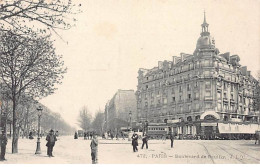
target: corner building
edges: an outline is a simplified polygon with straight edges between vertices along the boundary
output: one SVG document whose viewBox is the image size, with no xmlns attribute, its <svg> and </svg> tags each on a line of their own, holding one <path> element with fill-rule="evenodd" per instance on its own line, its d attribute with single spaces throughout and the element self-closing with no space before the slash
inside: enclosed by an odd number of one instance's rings
<svg viewBox="0 0 260 167">
<path fill-rule="evenodd" d="M 205 138 L 214 138 L 219 134 L 227 134 L 230 138 L 231 134 L 237 135 L 254 134 L 257 129 L 259 130 L 259 112 L 254 109 L 254 104 L 256 88 L 258 81 L 251 75 L 246 66 L 241 66 L 239 56 L 228 53 L 220 54 L 219 50 L 215 47 L 215 40 L 211 36 L 208 30 L 209 25 L 206 21 L 206 17 L 204 12 L 204 21 L 202 25 L 202 31 L 197 42 L 196 48 L 193 54 L 189 54 L 181 53 L 180 57 L 174 56 L 172 61 L 159 61 L 158 66 L 151 69 L 146 69 L 140 68 L 138 72 L 138 84 L 136 93 L 137 105 L 137 122 L 160 123 L 167 123 L 168 127 L 167 131 L 173 131 L 180 136 L 189 135 L 199 135 Z"/>
</svg>

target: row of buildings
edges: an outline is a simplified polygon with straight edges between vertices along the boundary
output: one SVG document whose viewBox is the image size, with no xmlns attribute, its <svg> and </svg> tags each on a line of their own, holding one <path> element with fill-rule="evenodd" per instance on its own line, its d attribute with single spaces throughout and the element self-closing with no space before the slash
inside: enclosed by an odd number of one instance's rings
<svg viewBox="0 0 260 167">
<path fill-rule="evenodd" d="M 177 134 L 182 135 L 200 135 L 210 137 L 220 134 L 251 134 L 260 129 L 259 126 L 259 108 L 256 107 L 255 101 L 257 94 L 258 81 L 253 77 L 247 67 L 240 64 L 240 57 L 237 55 L 232 55 L 228 53 L 221 54 L 215 44 L 215 40 L 211 36 L 208 30 L 209 25 L 206 21 L 206 17 L 204 13 L 204 21 L 201 27 L 202 29 L 195 50 L 192 54 L 181 53 L 179 57 L 173 56 L 171 61 L 159 61 L 157 66 L 151 69 L 146 69 L 140 68 L 138 72 L 138 84 L 136 92 L 119 90 L 111 100 L 106 104 L 106 122 L 113 122 L 113 125 L 107 127 L 108 129 L 112 128 L 125 126 L 129 126 L 129 123 L 136 122 L 136 127 L 144 125 L 144 121 L 150 124 L 156 124 L 164 123 L 166 127 L 166 131 L 173 131 Z M 126 121 L 121 126 L 119 120 Z M 130 111 L 132 112 L 129 116 Z"/>
</svg>

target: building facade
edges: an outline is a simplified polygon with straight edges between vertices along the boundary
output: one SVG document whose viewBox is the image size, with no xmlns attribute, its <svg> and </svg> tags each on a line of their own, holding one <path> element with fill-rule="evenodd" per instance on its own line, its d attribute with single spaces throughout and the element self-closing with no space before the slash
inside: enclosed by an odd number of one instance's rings
<svg viewBox="0 0 260 167">
<path fill-rule="evenodd" d="M 203 135 L 213 136 L 217 133 L 239 133 L 254 126 L 253 130 L 259 128 L 259 112 L 254 107 L 255 93 L 258 82 L 247 69 L 247 67 L 240 64 L 240 59 L 238 55 L 230 55 L 230 53 L 221 54 L 215 45 L 215 40 L 211 36 L 208 30 L 209 25 L 204 14 L 204 21 L 202 25 L 202 31 L 197 42 L 196 48 L 193 54 L 187 54 L 183 53 L 178 57 L 174 55 L 172 61 L 159 61 L 158 66 L 151 69 L 139 69 L 138 74 L 138 84 L 136 93 L 137 105 L 137 121 L 142 122 L 146 121 L 150 123 L 167 123 L 170 128 L 178 134 Z"/>
<path fill-rule="evenodd" d="M 129 127 L 130 129 L 132 123 L 136 122 L 136 98 L 134 90 L 121 90 L 119 89 L 115 94 L 112 99 L 107 102 L 105 108 L 105 123 L 106 131 L 112 131 L 116 132 L 120 130 L 120 128 L 125 127 Z"/>
</svg>

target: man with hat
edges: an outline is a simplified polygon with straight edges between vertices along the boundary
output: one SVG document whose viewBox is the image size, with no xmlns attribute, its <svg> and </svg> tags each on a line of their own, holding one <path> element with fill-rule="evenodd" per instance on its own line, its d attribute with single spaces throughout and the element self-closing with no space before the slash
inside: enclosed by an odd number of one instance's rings
<svg viewBox="0 0 260 167">
<path fill-rule="evenodd" d="M 0 161 L 2 161 L 7 160 L 5 158 L 6 148 L 7 142 L 7 138 L 4 130 L 1 130 L 0 132 L 1 132 L 0 136 L 0 140 L 1 150 Z"/>
<path fill-rule="evenodd" d="M 98 162 L 97 154 L 98 152 L 98 143 L 97 134 L 95 133 L 94 132 L 93 137 L 91 141 L 90 148 L 91 146 L 91 152 L 92 164 L 97 164 Z"/>
<path fill-rule="evenodd" d="M 54 157 L 52 153 L 53 152 L 53 148 L 55 144 L 55 143 L 57 140 L 56 136 L 54 135 L 54 131 L 51 129 L 49 133 L 46 137 L 47 142 L 46 146 L 48 147 L 47 151 L 47 155 L 50 157 Z"/>
</svg>

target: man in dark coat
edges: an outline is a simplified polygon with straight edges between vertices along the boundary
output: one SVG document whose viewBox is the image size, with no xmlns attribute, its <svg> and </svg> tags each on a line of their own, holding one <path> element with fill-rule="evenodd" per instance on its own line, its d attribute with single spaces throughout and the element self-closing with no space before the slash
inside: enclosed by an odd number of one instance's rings
<svg viewBox="0 0 260 167">
<path fill-rule="evenodd" d="M 0 161 L 3 161 L 7 159 L 5 159 L 6 147 L 7 143 L 7 139 L 6 135 L 4 131 L 3 130 L 1 135 L 0 133 L 0 138 L 1 152 Z"/>
<path fill-rule="evenodd" d="M 137 149 L 138 143 L 138 136 L 134 130 L 134 132 L 132 136 L 132 142 L 133 150 L 134 152 L 138 151 L 138 147 Z"/>
<path fill-rule="evenodd" d="M 172 149 L 173 147 L 174 136 L 173 133 L 170 133 L 171 146 Z"/>
<path fill-rule="evenodd" d="M 52 153 L 53 152 L 53 148 L 55 144 L 55 143 L 57 140 L 56 136 L 54 135 L 54 131 L 52 130 L 50 130 L 50 132 L 46 137 L 47 142 L 46 146 L 48 147 L 47 151 L 47 155 L 50 157 L 54 157 Z"/>
<path fill-rule="evenodd" d="M 91 152 L 92 164 L 97 164 L 98 162 L 97 153 L 98 155 L 98 142 L 97 135 L 95 132 L 93 135 L 93 140 L 92 138 L 90 146 L 91 148 Z"/>
<path fill-rule="evenodd" d="M 141 148 L 142 150 L 144 146 L 146 143 L 146 149 L 148 149 L 148 137 L 145 133 L 142 139 L 143 143 Z"/>
</svg>

